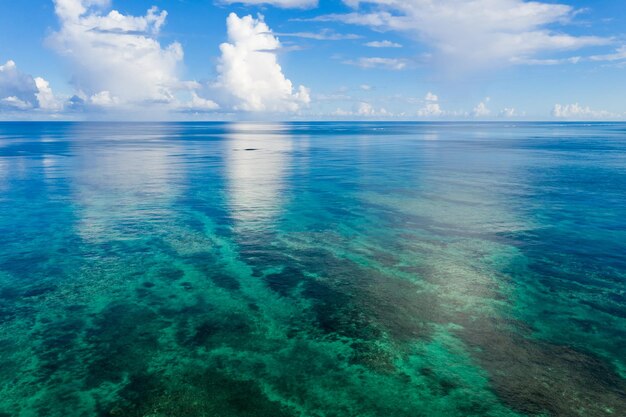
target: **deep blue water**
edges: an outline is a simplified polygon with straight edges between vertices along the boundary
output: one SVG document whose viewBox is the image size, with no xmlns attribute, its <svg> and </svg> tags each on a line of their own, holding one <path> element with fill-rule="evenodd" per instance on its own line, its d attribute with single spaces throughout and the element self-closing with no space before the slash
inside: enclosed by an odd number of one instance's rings
<svg viewBox="0 0 626 417">
<path fill-rule="evenodd" d="M 297 123 L 275 124 L 211 123 L 0 123 L 0 416 L 148 416 L 152 417 L 251 416 L 559 416 L 626 416 L 626 124 L 557 124 Z"/>
</svg>

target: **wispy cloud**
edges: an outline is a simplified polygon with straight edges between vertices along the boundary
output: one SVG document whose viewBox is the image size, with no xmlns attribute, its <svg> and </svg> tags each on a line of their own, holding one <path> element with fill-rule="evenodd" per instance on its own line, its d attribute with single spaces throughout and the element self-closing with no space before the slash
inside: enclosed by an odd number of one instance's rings
<svg viewBox="0 0 626 417">
<path fill-rule="evenodd" d="M 359 35 L 353 34 L 348 33 L 348 34 L 337 33 L 332 31 L 328 29 L 325 29 L 318 32 L 291 32 L 275 33 L 276 36 L 287 37 L 292 37 L 325 41 L 330 41 L 353 40 L 363 38 Z"/>
<path fill-rule="evenodd" d="M 621 61 L 626 61 L 626 45 L 622 45 L 613 53 L 601 55 L 595 55 L 588 57 L 592 61 L 606 61 L 610 62 Z"/>
<path fill-rule="evenodd" d="M 369 47 L 376 48 L 402 48 L 402 45 L 398 43 L 392 42 L 388 40 L 384 40 L 382 41 L 373 41 L 365 43 L 364 45 Z"/>
<path fill-rule="evenodd" d="M 579 11 L 568 5 L 535 1 L 531 2 L 520 0 L 477 0 L 473 1 L 441 0 L 434 2 L 430 0 L 343 0 L 356 11 L 350 13 L 322 15 L 312 19 L 318 21 L 333 21 L 366 26 L 376 30 L 401 32 L 416 37 L 431 47 L 437 60 L 445 63 L 447 69 L 462 68 L 466 70 L 532 62 L 541 53 L 572 50 L 613 43 L 613 39 L 596 36 L 578 36 L 554 31 L 552 27 L 569 23 Z M 363 4 L 377 6 L 372 8 Z"/>
<path fill-rule="evenodd" d="M 318 0 L 218 0 L 218 3 L 231 4 L 258 5 L 270 5 L 281 8 L 293 8 L 304 9 L 316 7 L 318 4 Z"/>
<path fill-rule="evenodd" d="M 409 61 L 405 59 L 395 58 L 369 57 L 362 57 L 355 60 L 348 60 L 344 61 L 344 63 L 357 66 L 363 68 L 369 69 L 373 68 L 393 70 L 397 71 L 406 69 L 408 67 Z"/>
<path fill-rule="evenodd" d="M 568 64 L 576 64 L 584 60 L 585 58 L 578 56 L 573 56 L 575 57 L 559 58 L 548 59 L 528 58 L 513 58 L 509 61 L 514 64 L 525 65 L 541 65 L 546 66 Z"/>
</svg>

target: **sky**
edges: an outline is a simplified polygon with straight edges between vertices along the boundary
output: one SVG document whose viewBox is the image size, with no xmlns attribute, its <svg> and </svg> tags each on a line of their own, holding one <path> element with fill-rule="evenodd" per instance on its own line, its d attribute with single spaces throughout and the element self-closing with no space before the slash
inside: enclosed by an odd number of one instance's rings
<svg viewBox="0 0 626 417">
<path fill-rule="evenodd" d="M 0 120 L 473 120 L 626 120 L 626 6 L 623 0 L 369 0 L 0 0 Z"/>
</svg>

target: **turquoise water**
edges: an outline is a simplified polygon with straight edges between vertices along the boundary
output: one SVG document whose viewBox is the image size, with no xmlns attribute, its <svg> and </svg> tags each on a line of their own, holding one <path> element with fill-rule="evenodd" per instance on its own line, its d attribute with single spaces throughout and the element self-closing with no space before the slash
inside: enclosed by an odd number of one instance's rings
<svg viewBox="0 0 626 417">
<path fill-rule="evenodd" d="M 219 123 L 119 124 L 2 123 L 0 133 L 0 416 L 30 417 L 117 416 L 175 417 L 278 416 L 460 416 L 626 416 L 626 124 L 420 124 L 334 123 L 234 124 Z"/>
</svg>

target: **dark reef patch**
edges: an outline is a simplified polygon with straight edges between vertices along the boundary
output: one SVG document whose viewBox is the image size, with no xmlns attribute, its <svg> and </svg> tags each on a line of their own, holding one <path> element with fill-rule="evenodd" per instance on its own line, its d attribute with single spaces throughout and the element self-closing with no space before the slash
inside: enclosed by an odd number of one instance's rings
<svg viewBox="0 0 626 417">
<path fill-rule="evenodd" d="M 200 303 L 194 307 L 171 315 L 176 319 L 175 330 L 175 341 L 191 353 L 198 348 L 210 349 L 222 346 L 232 346 L 236 348 L 241 348 L 240 343 L 246 336 L 251 334 L 253 328 L 247 315 L 228 312 L 218 311 L 211 306 Z"/>
<path fill-rule="evenodd" d="M 284 297 L 288 297 L 298 285 L 306 280 L 306 278 L 299 269 L 287 266 L 282 271 L 264 276 L 263 280 L 269 288 Z"/>
<path fill-rule="evenodd" d="M 221 288 L 231 291 L 236 291 L 240 289 L 240 284 L 236 277 L 226 273 L 221 273 L 217 272 L 209 275 L 209 277 L 215 285 Z"/>
<path fill-rule="evenodd" d="M 158 337 L 160 330 L 167 325 L 151 310 L 142 306 L 127 304 L 111 304 L 94 319 L 93 326 L 86 331 L 87 355 L 89 359 L 85 381 L 85 388 L 95 388 L 106 382 L 120 383 L 127 374 L 138 374 L 144 372 L 151 357 L 158 352 Z"/>
<path fill-rule="evenodd" d="M 47 283 L 39 283 L 28 288 L 22 293 L 22 297 L 27 298 L 42 296 L 52 292 L 56 290 L 57 286 L 53 284 Z"/>
<path fill-rule="evenodd" d="M 37 377 L 44 383 L 51 383 L 54 379 L 58 371 L 73 373 L 79 371 L 82 365 L 80 360 L 76 355 L 78 351 L 77 346 L 85 327 L 85 323 L 82 319 L 68 318 L 53 321 L 43 320 L 32 333 L 32 337 L 36 342 L 34 351 L 39 362 Z"/>
<path fill-rule="evenodd" d="M 532 415 L 547 413 L 551 416 L 558 417 L 584 416 L 589 417 L 610 417 L 626 415 L 626 382 L 610 366 L 600 359 L 588 354 L 566 347 L 528 339 L 500 328 L 491 321 L 483 321 L 479 320 L 459 331 L 459 335 L 472 350 L 472 354 L 488 373 L 492 387 L 504 403 L 521 412 Z"/>
<path fill-rule="evenodd" d="M 132 376 L 129 383 L 121 390 L 118 402 L 101 406 L 100 417 L 114 416 L 135 417 L 157 417 L 293 417 L 298 416 L 295 412 L 277 402 L 271 401 L 255 382 L 235 379 L 218 370 L 209 369 L 200 371 L 190 371 L 180 376 L 179 380 L 173 381 L 162 375 L 154 374 L 140 374 Z"/>
</svg>

